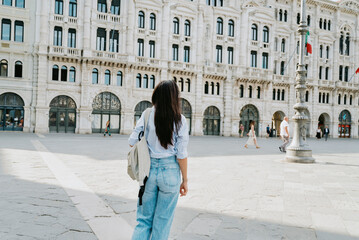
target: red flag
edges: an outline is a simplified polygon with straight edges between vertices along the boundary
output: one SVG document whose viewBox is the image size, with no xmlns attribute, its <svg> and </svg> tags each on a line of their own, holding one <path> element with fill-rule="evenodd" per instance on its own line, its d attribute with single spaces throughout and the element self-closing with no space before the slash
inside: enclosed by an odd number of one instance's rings
<svg viewBox="0 0 359 240">
<path fill-rule="evenodd" d="M 359 66 L 355 73 L 356 74 L 358 74 L 359 72 Z"/>
</svg>

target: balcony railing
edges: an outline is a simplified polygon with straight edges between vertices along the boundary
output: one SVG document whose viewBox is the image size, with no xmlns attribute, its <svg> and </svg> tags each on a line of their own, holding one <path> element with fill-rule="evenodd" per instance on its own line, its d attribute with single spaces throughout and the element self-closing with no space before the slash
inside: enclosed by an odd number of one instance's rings
<svg viewBox="0 0 359 240">
<path fill-rule="evenodd" d="M 95 50 L 97 51 L 93 51 L 92 56 L 96 58 L 104 58 L 118 60 L 122 62 L 126 62 L 127 61 L 127 57 L 126 56 L 115 52 L 111 52 L 99 51 Z"/>
<path fill-rule="evenodd" d="M 73 24 L 77 24 L 77 18 L 75 17 L 69 17 L 68 20 L 69 23 Z"/>
<path fill-rule="evenodd" d="M 169 66 L 171 69 L 188 70 L 195 70 L 195 66 L 196 66 L 195 64 L 187 63 L 175 61 L 171 61 L 169 64 Z"/>
<path fill-rule="evenodd" d="M 120 16 L 107 13 L 103 13 L 99 12 L 97 14 L 97 19 L 101 21 L 105 21 L 108 22 L 106 21 L 117 23 L 121 22 L 120 21 Z"/>
<path fill-rule="evenodd" d="M 54 15 L 54 20 L 57 21 L 63 22 L 63 18 L 64 19 L 62 15 Z"/>
<path fill-rule="evenodd" d="M 160 60 L 158 59 L 152 58 L 142 57 L 138 56 L 137 58 L 136 56 L 136 62 L 144 65 L 159 66 L 160 64 Z"/>
<path fill-rule="evenodd" d="M 82 51 L 81 49 L 71 48 L 64 47 L 60 46 L 50 46 L 49 49 L 49 54 L 52 54 L 66 56 L 81 57 L 82 55 Z"/>
</svg>

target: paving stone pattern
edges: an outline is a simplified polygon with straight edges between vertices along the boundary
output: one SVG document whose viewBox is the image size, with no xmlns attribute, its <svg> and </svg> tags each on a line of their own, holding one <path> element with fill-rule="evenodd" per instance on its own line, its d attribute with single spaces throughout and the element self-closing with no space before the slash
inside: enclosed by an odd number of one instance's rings
<svg viewBox="0 0 359 240">
<path fill-rule="evenodd" d="M 258 139 L 262 149 L 243 149 L 246 139 L 215 137 L 190 137 L 189 182 L 190 191 L 187 197 L 180 198 L 171 233 L 170 239 L 183 240 L 207 239 L 224 240 L 261 239 L 326 240 L 349 240 L 359 239 L 359 140 L 331 139 L 327 142 L 310 139 L 308 142 L 313 149 L 316 164 L 297 164 L 283 162 L 284 155 L 278 151 L 279 139 Z M 137 183 L 131 180 L 126 173 L 127 161 L 125 160 L 128 149 L 126 136 L 101 137 L 101 135 L 81 135 L 49 134 L 43 138 L 33 134 L 13 133 L 0 133 L 0 239 L 99 239 L 59 183 L 32 144 L 32 140 L 38 140 L 59 159 L 82 181 L 114 211 L 117 216 L 125 220 L 133 228 L 136 224 Z M 119 239 L 116 235 L 105 239 Z"/>
</svg>

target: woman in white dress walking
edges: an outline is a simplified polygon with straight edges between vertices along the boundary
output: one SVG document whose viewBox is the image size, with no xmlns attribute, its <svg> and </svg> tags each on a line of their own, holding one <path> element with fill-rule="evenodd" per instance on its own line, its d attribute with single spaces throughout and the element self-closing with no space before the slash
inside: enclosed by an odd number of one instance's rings
<svg viewBox="0 0 359 240">
<path fill-rule="evenodd" d="M 248 148 L 248 145 L 255 145 L 257 149 L 260 148 L 257 143 L 257 141 L 254 128 L 255 124 L 255 121 L 252 121 L 250 124 L 250 129 L 248 134 L 247 134 L 249 137 L 244 147 L 247 148 Z"/>
</svg>

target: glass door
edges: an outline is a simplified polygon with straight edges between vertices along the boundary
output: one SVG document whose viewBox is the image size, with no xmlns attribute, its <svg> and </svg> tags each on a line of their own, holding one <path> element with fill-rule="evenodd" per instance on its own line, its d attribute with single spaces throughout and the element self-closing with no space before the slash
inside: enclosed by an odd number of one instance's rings
<svg viewBox="0 0 359 240">
<path fill-rule="evenodd" d="M 57 127 L 58 128 L 57 132 L 65 133 L 66 131 L 66 112 L 64 111 L 59 110 L 58 112 Z"/>
<path fill-rule="evenodd" d="M 5 126 L 5 113 L 4 109 L 0 109 L 0 130 L 4 130 Z"/>
<path fill-rule="evenodd" d="M 66 132 L 73 132 L 73 133 L 75 132 L 76 124 L 76 116 L 75 112 L 68 112 L 67 115 Z"/>
</svg>

